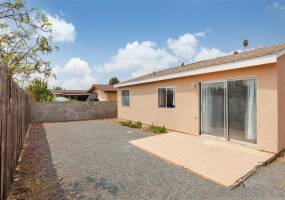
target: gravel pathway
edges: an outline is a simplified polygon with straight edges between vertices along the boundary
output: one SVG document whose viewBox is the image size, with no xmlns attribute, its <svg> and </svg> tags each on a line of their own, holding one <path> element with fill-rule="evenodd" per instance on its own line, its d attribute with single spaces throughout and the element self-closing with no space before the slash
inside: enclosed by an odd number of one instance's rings
<svg viewBox="0 0 285 200">
<path fill-rule="evenodd" d="M 44 124 L 46 131 L 46 135 L 52 157 L 52 161 L 58 177 L 62 189 L 67 199 L 164 199 L 260 199 L 284 199 L 285 195 L 285 160 L 279 159 L 268 166 L 258 170 L 257 173 L 247 180 L 244 186 L 231 190 L 208 181 L 194 174 L 187 170 L 162 160 L 131 145 L 128 141 L 149 136 L 151 135 L 137 130 L 132 130 L 118 125 L 109 121 L 98 120 L 96 121 L 88 121 Z"/>
</svg>

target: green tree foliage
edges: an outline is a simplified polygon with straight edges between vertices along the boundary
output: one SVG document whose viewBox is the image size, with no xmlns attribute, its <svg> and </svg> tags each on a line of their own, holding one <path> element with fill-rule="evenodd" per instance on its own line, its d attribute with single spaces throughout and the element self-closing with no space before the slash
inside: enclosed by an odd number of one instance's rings
<svg viewBox="0 0 285 200">
<path fill-rule="evenodd" d="M 109 84 L 112 85 L 116 84 L 120 82 L 117 77 L 113 77 L 109 80 Z"/>
<path fill-rule="evenodd" d="M 243 45 L 245 49 L 248 47 L 249 43 L 248 39 L 246 39 L 243 41 Z"/>
<path fill-rule="evenodd" d="M 52 32 L 52 25 L 44 14 L 38 10 L 32 8 L 28 8 L 23 0 L 4 0 L 0 5 L 0 56 L 1 54 L 0 62 L 1 66 L 7 66 L 10 74 L 17 78 L 27 78 L 34 74 L 40 74 L 46 77 L 53 76 L 50 64 L 51 63 L 43 58 L 58 48 L 51 44 L 52 40 L 51 34 Z"/>
<path fill-rule="evenodd" d="M 29 85 L 26 89 L 37 102 L 42 102 L 51 101 L 53 98 L 53 96 L 51 92 L 48 88 L 48 84 L 46 80 L 44 79 L 38 78 L 36 78 L 32 80 Z"/>
</svg>

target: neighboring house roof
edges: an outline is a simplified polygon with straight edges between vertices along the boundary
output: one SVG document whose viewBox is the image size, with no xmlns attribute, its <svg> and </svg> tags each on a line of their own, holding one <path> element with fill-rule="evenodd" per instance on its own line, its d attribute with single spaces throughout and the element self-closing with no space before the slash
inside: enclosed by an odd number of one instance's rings
<svg viewBox="0 0 285 200">
<path fill-rule="evenodd" d="M 85 90 L 52 90 L 50 91 L 54 94 L 71 95 L 88 95 L 89 93 Z"/>
<path fill-rule="evenodd" d="M 284 53 L 285 44 L 279 44 L 272 46 L 261 48 L 224 56 L 216 58 L 179 66 L 147 74 L 115 85 L 115 87 L 121 87 L 125 86 L 145 83 L 169 79 L 174 78 L 183 77 L 200 74 L 221 71 L 229 69 L 233 69 L 252 66 L 277 62 L 277 54 Z"/>
<path fill-rule="evenodd" d="M 94 89 L 92 88 L 97 88 L 105 92 L 115 92 L 118 90 L 113 86 L 115 85 L 103 84 L 94 84 L 89 88 L 88 92 L 90 92 Z"/>
</svg>

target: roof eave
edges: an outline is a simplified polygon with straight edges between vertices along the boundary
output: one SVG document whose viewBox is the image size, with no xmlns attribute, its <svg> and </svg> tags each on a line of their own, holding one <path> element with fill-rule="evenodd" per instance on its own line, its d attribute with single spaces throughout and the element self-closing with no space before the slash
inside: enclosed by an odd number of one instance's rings
<svg viewBox="0 0 285 200">
<path fill-rule="evenodd" d="M 95 86 L 93 85 L 86 91 L 89 93 L 92 91 Z"/>
<path fill-rule="evenodd" d="M 81 93 L 77 92 L 78 93 L 74 92 L 67 92 L 65 93 L 60 93 L 63 95 L 87 95 L 90 93 L 87 92 L 83 92 L 85 93 L 81 92 L 83 93 L 79 92 Z"/>
<path fill-rule="evenodd" d="M 181 72 L 176 73 L 167 75 L 150 78 L 142 80 L 120 83 L 113 86 L 116 88 L 124 87 L 126 86 L 142 84 L 147 83 L 154 82 L 171 79 L 196 75 L 209 73 L 223 71 L 235 69 L 244 68 L 260 65 L 268 64 L 277 62 L 277 58 L 281 55 L 274 54 L 270 54 L 272 55 L 268 55 L 249 59 L 223 64 L 210 66 L 201 68 L 194 69 L 189 71 Z"/>
</svg>

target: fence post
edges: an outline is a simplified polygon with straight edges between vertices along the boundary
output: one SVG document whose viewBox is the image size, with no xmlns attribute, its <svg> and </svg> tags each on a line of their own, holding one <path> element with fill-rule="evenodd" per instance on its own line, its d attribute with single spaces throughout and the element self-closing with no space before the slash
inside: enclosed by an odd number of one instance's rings
<svg viewBox="0 0 285 200">
<path fill-rule="evenodd" d="M 0 66 L 0 146 L 0 156 L 1 154 L 0 163 L 0 199 L 5 199 L 13 179 L 16 168 L 25 137 L 30 121 L 30 99 L 28 94 L 13 81 L 11 77 L 7 72 L 7 68 Z"/>
</svg>

